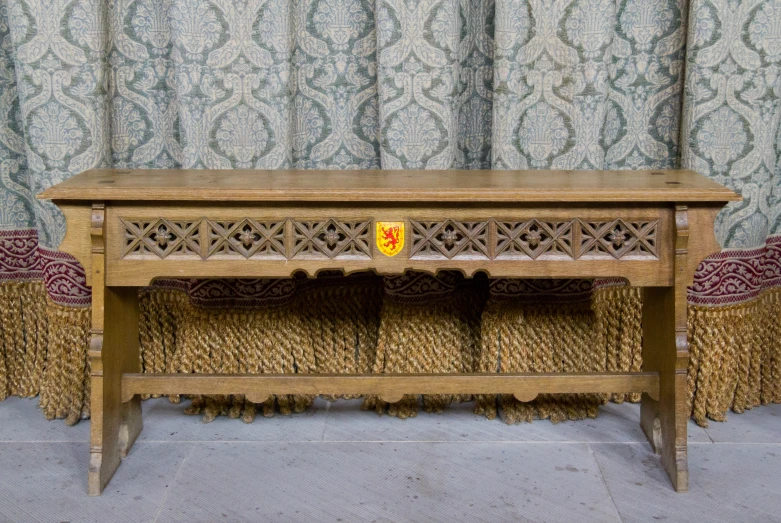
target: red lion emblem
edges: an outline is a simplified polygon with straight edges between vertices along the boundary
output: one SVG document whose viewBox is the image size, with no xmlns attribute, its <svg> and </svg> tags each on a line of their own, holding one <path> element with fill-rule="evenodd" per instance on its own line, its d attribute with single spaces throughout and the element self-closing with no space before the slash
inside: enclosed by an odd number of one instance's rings
<svg viewBox="0 0 781 523">
<path fill-rule="evenodd" d="M 399 243 L 400 227 L 397 225 L 390 227 L 381 227 L 382 230 L 383 240 L 382 246 L 392 251 L 395 251 Z"/>
</svg>

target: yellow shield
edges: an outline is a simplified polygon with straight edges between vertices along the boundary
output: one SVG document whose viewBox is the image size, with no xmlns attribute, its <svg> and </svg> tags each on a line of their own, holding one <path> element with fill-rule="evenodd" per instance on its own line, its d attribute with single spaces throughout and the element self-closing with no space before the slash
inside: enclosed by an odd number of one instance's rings
<svg viewBox="0 0 781 523">
<path fill-rule="evenodd" d="M 380 252 L 387 256 L 394 256 L 400 252 L 404 245 L 404 239 L 405 233 L 404 226 L 404 222 L 376 222 L 376 245 Z"/>
</svg>

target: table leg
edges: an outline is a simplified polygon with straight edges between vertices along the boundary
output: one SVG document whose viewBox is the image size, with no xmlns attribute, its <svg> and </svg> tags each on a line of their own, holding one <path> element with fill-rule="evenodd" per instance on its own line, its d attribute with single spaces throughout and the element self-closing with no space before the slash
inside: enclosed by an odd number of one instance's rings
<svg viewBox="0 0 781 523">
<path fill-rule="evenodd" d="M 675 489 L 680 492 L 688 490 L 687 426 L 688 420 L 686 372 L 688 361 L 688 347 L 685 320 L 681 330 L 675 319 L 681 315 L 676 313 L 676 288 L 646 288 L 644 295 L 643 318 L 643 370 L 660 372 L 660 393 L 658 402 L 643 394 L 641 406 L 641 425 L 654 450 L 661 455 L 661 461 Z"/>
<path fill-rule="evenodd" d="M 91 369 L 91 432 L 90 461 L 88 481 L 88 493 L 92 496 L 100 495 L 118 467 L 122 457 L 126 456 L 142 428 L 140 398 L 136 396 L 124 404 L 121 400 L 121 374 L 140 372 L 138 324 L 139 313 L 138 304 L 138 290 L 133 287 L 99 288 L 93 285 L 93 327 L 90 347 Z"/>
</svg>

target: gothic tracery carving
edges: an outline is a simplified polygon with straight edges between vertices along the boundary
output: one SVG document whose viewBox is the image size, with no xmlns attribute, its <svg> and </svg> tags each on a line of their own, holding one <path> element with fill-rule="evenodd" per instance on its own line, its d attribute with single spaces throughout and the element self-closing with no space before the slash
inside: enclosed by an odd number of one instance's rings
<svg viewBox="0 0 781 523">
<path fill-rule="evenodd" d="M 285 259 L 285 221 L 257 221 L 246 218 L 238 221 L 221 221 L 205 220 L 207 227 L 208 249 L 206 257 L 219 256 L 228 256 L 239 254 L 245 258 L 256 257 Z"/>
<path fill-rule="evenodd" d="M 579 253 L 579 257 L 598 257 L 611 256 L 616 259 L 627 257 L 658 257 L 657 250 L 657 236 L 658 220 L 628 221 L 618 219 L 610 221 L 580 221 L 581 229 Z"/>
<path fill-rule="evenodd" d="M 153 254 L 163 259 L 173 254 L 178 255 L 184 255 L 201 256 L 201 249 L 199 231 L 200 220 L 170 220 L 162 218 L 155 220 L 142 220 L 132 221 L 120 219 L 125 228 L 123 251 L 122 258 L 138 255 Z"/>
<path fill-rule="evenodd" d="M 482 221 L 461 221 L 447 220 L 434 222 L 422 221 L 411 220 L 412 245 L 410 259 L 445 259 L 464 258 L 469 259 L 480 258 L 489 259 L 488 241 L 489 237 L 488 232 L 490 220 Z"/>
<path fill-rule="evenodd" d="M 340 221 L 332 219 L 320 221 L 293 221 L 293 258 L 371 258 L 371 230 L 372 220 L 352 221 Z"/>
<path fill-rule="evenodd" d="M 574 258 L 573 243 L 573 225 L 577 220 L 558 221 L 533 219 L 525 222 L 514 222 L 496 221 L 496 229 L 497 233 L 495 258 L 529 257 L 535 259 L 544 256 Z"/>
<path fill-rule="evenodd" d="M 659 219 L 642 219 L 587 220 L 583 219 L 532 219 L 520 221 L 488 219 L 480 221 L 463 221 L 448 219 L 436 221 L 409 220 L 411 240 L 410 259 L 427 260 L 502 260 L 525 259 L 540 260 L 598 258 L 628 259 L 649 258 L 658 259 L 657 242 Z M 371 259 L 373 255 L 373 219 L 346 221 L 332 218 L 312 221 L 285 219 L 267 221 L 248 218 L 226 220 L 202 218 L 175 220 L 165 218 L 149 219 L 120 219 L 124 232 L 121 257 L 130 259 L 150 255 L 163 259 L 170 257 L 228 258 L 233 257 L 275 259 Z"/>
</svg>

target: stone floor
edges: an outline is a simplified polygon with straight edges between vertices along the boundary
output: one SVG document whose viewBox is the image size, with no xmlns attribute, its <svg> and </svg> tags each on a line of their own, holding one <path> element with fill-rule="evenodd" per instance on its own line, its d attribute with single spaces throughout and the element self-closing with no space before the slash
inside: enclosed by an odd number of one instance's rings
<svg viewBox="0 0 781 523">
<path fill-rule="evenodd" d="M 145 430 L 101 498 L 86 497 L 89 422 L 67 428 L 62 421 L 46 422 L 36 407 L 38 401 L 11 398 L 0 404 L 0 522 L 373 522 L 636 522 L 659 521 L 781 522 L 781 405 L 760 408 L 705 429 L 689 424 L 690 492 L 676 495 L 638 427 L 639 407 L 630 404 L 604 406 L 598 419 L 554 425 L 546 421 L 510 426 L 473 415 L 470 404 L 454 406 L 442 415 L 424 414 L 404 421 L 360 411 L 358 401 L 319 402 L 305 414 L 256 420 L 253 425 L 221 418 L 210 424 L 181 414 L 182 407 L 161 399 L 144 403 Z"/>
</svg>

